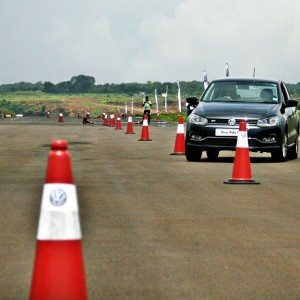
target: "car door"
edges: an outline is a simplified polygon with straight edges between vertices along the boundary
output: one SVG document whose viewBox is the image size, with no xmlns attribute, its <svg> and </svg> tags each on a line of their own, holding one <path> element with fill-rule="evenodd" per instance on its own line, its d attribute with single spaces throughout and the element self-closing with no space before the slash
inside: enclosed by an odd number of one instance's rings
<svg viewBox="0 0 300 300">
<path fill-rule="evenodd" d="M 297 135 L 297 107 L 286 107 L 285 110 L 284 114 L 285 114 L 287 118 L 288 132 L 288 144 L 294 143 L 295 139 Z M 286 87 L 284 83 L 282 82 L 280 86 L 281 88 L 281 92 L 283 96 L 285 105 L 290 98 L 290 97 Z"/>
</svg>

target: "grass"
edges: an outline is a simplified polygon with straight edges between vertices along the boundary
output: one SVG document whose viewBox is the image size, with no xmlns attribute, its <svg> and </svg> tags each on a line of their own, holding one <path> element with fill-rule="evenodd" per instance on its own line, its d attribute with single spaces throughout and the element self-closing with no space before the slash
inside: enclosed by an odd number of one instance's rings
<svg viewBox="0 0 300 300">
<path fill-rule="evenodd" d="M 6 113 L 18 113 L 22 112 L 25 114 L 29 113 L 31 115 L 35 112 L 39 113 L 46 109 L 51 111 L 62 110 L 69 111 L 71 115 L 77 115 L 77 111 L 82 113 L 88 110 L 92 116 L 97 116 L 104 111 L 112 112 L 117 110 L 121 111 L 125 109 L 125 102 L 130 110 L 131 106 L 131 102 L 134 101 L 134 110 L 137 114 L 143 112 L 142 103 L 142 98 L 138 95 L 132 97 L 125 94 L 96 94 L 92 93 L 76 94 L 50 94 L 39 91 L 34 92 L 30 91 L 28 92 L 12 92 L 0 93 L 0 110 Z M 176 95 L 173 95 L 174 99 L 170 98 L 169 100 L 170 110 L 172 110 L 172 104 L 176 103 Z M 163 103 L 164 99 L 160 97 L 159 102 L 160 108 L 165 107 Z"/>
<path fill-rule="evenodd" d="M 124 94 L 97 94 L 93 93 L 75 94 L 50 94 L 39 91 L 28 91 L 18 92 L 12 92 L 0 93 L 0 110 L 6 113 L 22 113 L 30 115 L 36 114 L 40 114 L 45 111 L 45 108 L 54 111 L 63 111 L 74 115 L 78 112 L 90 111 L 91 116 L 95 117 L 102 114 L 103 111 L 110 112 L 114 112 L 117 110 L 123 111 L 126 101 L 129 111 L 131 107 L 131 101 L 134 101 L 134 111 L 138 114 L 142 114 L 142 99 L 140 95 L 135 95 L 134 97 Z M 179 114 L 177 108 L 177 95 L 169 95 L 168 107 L 169 113 L 160 112 L 160 120 L 177 122 Z M 164 111 L 164 99 L 159 96 L 159 107 L 160 111 Z M 186 114 L 183 106 L 183 115 L 186 120 Z M 151 112 L 155 115 L 155 104 Z M 183 95 L 181 99 L 185 99 L 185 95 Z M 300 109 L 297 114 L 300 116 Z M 153 103 L 154 104 L 154 99 L 151 99 Z"/>
</svg>

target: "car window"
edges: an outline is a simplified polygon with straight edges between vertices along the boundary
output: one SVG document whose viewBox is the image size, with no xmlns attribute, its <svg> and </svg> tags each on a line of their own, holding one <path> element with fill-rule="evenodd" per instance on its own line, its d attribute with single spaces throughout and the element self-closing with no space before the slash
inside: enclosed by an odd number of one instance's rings
<svg viewBox="0 0 300 300">
<path fill-rule="evenodd" d="M 278 103 L 279 99 L 278 94 L 277 84 L 273 82 L 242 81 L 216 81 L 211 84 L 206 92 L 203 97 L 202 101 L 209 102 L 234 102 L 267 103 Z"/>
</svg>

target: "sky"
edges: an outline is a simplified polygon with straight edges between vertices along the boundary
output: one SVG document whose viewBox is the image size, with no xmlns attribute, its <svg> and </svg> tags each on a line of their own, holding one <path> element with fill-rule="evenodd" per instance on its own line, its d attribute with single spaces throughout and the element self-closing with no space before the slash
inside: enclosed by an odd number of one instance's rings
<svg viewBox="0 0 300 300">
<path fill-rule="evenodd" d="M 229 64 L 230 76 L 252 76 L 254 67 L 256 71 L 256 77 L 278 78 L 288 83 L 300 83 L 300 0 L 120 0 L 0 0 L 0 84 L 24 81 L 28 82 L 49 81 L 56 83 L 70 80 L 72 76 L 83 74 L 95 77 L 96 84 L 157 81 L 164 82 L 203 80 L 203 70 L 205 69 L 209 80 L 225 76 L 225 63 Z"/>
</svg>

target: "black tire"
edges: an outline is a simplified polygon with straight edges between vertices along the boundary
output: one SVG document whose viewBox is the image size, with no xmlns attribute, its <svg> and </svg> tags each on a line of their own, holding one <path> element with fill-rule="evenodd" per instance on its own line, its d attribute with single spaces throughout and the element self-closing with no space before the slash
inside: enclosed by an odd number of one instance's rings
<svg viewBox="0 0 300 300">
<path fill-rule="evenodd" d="M 271 153 L 272 160 L 278 162 L 283 162 L 287 160 L 288 156 L 287 138 L 287 133 L 285 133 L 282 140 L 281 147 L 281 148 L 272 152 Z"/>
<path fill-rule="evenodd" d="M 299 144 L 299 136 L 297 133 L 297 136 L 295 140 L 295 144 L 292 147 L 288 149 L 288 155 L 287 153 L 288 159 L 296 159 L 298 158 Z"/>
<path fill-rule="evenodd" d="M 206 150 L 206 153 L 209 160 L 214 161 L 218 158 L 219 154 L 219 150 L 215 149 L 208 149 L 210 150 Z"/>
<path fill-rule="evenodd" d="M 192 162 L 199 162 L 201 160 L 202 154 L 202 150 L 201 150 L 196 147 L 186 146 L 185 154 L 187 161 Z"/>
</svg>

